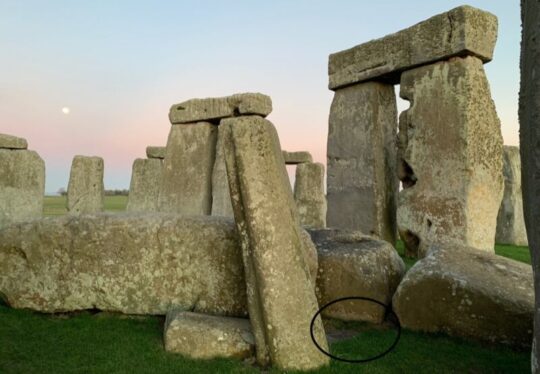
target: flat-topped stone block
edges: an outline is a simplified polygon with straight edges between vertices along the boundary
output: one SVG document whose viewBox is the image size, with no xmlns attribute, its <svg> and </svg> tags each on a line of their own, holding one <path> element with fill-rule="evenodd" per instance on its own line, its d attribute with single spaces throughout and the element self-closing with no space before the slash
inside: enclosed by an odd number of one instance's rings
<svg viewBox="0 0 540 374">
<path fill-rule="evenodd" d="M 213 121 L 217 125 L 220 119 L 232 117 L 240 115 L 259 115 L 265 117 L 272 111 L 272 102 L 269 96 L 259 93 L 243 93 L 225 97 L 214 98 L 194 99 L 188 100 L 172 106 L 169 113 L 169 117 L 171 124 L 179 124 L 196 122 L 201 121 Z"/>
<path fill-rule="evenodd" d="M 163 159 L 165 158 L 166 148 L 167 147 L 161 146 L 148 146 L 146 149 L 146 154 L 148 158 Z"/>
<path fill-rule="evenodd" d="M 285 164 L 292 165 L 303 163 L 313 162 L 312 156 L 309 152 L 305 151 L 298 151 L 294 152 L 282 151 L 283 156 L 285 163 Z"/>
<path fill-rule="evenodd" d="M 27 149 L 28 145 L 26 140 L 25 139 L 10 135 L 0 133 L 0 149 Z"/>
<path fill-rule="evenodd" d="M 343 51 L 331 54 L 329 58 L 329 88 L 333 90 L 356 83 L 373 79 L 383 80 L 393 84 L 399 84 L 399 76 L 402 71 L 418 66 L 457 56 L 473 55 L 479 58 L 484 62 L 489 62 L 492 58 L 497 35 L 497 18 L 492 14 L 470 6 L 460 6 L 449 11 L 435 16 L 406 29 L 379 39 L 373 40 Z"/>
</svg>

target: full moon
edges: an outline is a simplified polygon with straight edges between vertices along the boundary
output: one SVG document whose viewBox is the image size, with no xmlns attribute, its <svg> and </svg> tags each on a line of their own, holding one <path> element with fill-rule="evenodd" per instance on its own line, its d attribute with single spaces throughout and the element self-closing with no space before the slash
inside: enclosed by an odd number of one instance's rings
<svg viewBox="0 0 540 374">
<path fill-rule="evenodd" d="M 63 107 L 62 109 L 62 113 L 66 114 L 66 115 L 70 113 L 70 108 L 68 107 Z"/>
</svg>

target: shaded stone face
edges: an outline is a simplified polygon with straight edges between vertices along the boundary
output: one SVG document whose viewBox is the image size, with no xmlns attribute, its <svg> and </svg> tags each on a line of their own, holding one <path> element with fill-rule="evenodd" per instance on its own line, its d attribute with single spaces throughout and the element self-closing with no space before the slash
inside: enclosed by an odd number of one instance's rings
<svg viewBox="0 0 540 374">
<path fill-rule="evenodd" d="M 417 262 L 406 274 L 399 286 L 393 299 L 393 306 L 403 327 L 413 330 L 436 333 L 443 332 L 451 335 L 510 345 L 518 348 L 531 347 L 534 307 L 534 297 L 531 266 L 493 254 L 467 247 L 448 245 L 439 246 L 434 245 L 425 258 Z"/>
<path fill-rule="evenodd" d="M 43 205 L 43 200 L 45 184 L 45 163 L 35 151 L 22 150 L 0 149 L 0 229 L 13 223 L 35 219 L 42 217 Z"/>
<path fill-rule="evenodd" d="M 28 145 L 26 139 L 6 134 L 1 134 L 0 132 L 0 149 L 27 149 Z"/>
<path fill-rule="evenodd" d="M 257 114 L 266 117 L 272 110 L 272 103 L 270 97 L 259 93 L 243 93 L 230 96 L 217 98 L 193 99 L 173 105 L 170 110 L 169 117 L 171 124 L 180 124 L 204 121 L 212 122 L 217 125 L 220 119 L 243 115 Z"/>
<path fill-rule="evenodd" d="M 514 146 L 504 146 L 504 159 L 503 166 L 504 188 L 502 203 L 498 212 L 497 221 L 496 242 L 500 243 L 525 246 L 528 244 L 523 211 L 523 205 L 521 185 L 521 166 L 519 148 Z"/>
<path fill-rule="evenodd" d="M 252 334 L 249 320 L 229 317 L 220 317 L 177 310 L 173 310 L 168 312 L 165 324 L 164 335 L 165 351 L 179 353 L 193 359 L 211 359 L 219 357 L 242 359 L 253 356 L 255 351 L 254 338 Z"/>
<path fill-rule="evenodd" d="M 276 130 L 271 123 L 256 115 L 223 120 L 220 126 L 225 132 L 225 157 L 235 219 L 241 244 L 246 275 L 249 314 L 256 342 L 258 362 L 262 364 L 270 363 L 283 370 L 306 370 L 320 367 L 328 363 L 328 358 L 317 350 L 310 337 L 310 322 L 318 307 L 307 259 L 306 248 L 303 241 L 298 218 Z M 321 346 L 327 348 L 327 344 L 323 326 L 319 317 L 314 326 L 314 335 Z"/>
<path fill-rule="evenodd" d="M 190 215 L 210 215 L 212 205 L 212 173 L 214 165 L 217 135 L 217 127 L 207 122 L 201 122 L 196 124 L 184 125 L 173 125 L 169 134 L 159 194 L 159 211 L 172 212 Z"/>
<path fill-rule="evenodd" d="M 75 156 L 72 163 L 68 187 L 67 200 L 67 209 L 70 214 L 80 214 L 93 213 L 103 211 L 104 187 L 103 181 L 104 169 L 104 163 L 102 158 L 98 157 Z"/>
<path fill-rule="evenodd" d="M 224 148 L 224 132 L 218 126 L 218 133 L 216 149 L 216 159 L 213 167 L 212 180 L 212 215 L 217 216 L 234 217 L 230 194 L 225 161 Z"/>
<path fill-rule="evenodd" d="M 395 223 L 396 199 L 398 184 L 395 167 L 396 159 L 396 146 L 395 142 L 397 123 L 397 113 L 396 100 L 393 86 L 374 82 L 368 82 L 337 90 L 330 110 L 327 155 L 327 198 L 328 204 L 327 223 L 329 227 L 351 230 L 358 230 L 370 235 L 374 235 L 394 244 L 396 230 Z"/>
<path fill-rule="evenodd" d="M 146 149 L 146 154 L 148 158 L 165 159 L 166 147 L 158 146 L 148 146 Z"/>
<path fill-rule="evenodd" d="M 313 162 L 312 156 L 309 152 L 305 151 L 298 151 L 294 152 L 282 151 L 283 157 L 286 165 L 294 165 L 304 163 L 309 163 Z"/>
<path fill-rule="evenodd" d="M 163 170 L 163 159 L 152 158 L 150 159 L 136 159 L 133 164 L 131 181 L 130 185 L 128 201 L 126 211 L 158 211 L 159 185 L 162 178 Z"/>
<path fill-rule="evenodd" d="M 392 245 L 382 240 L 378 240 L 364 235 L 359 232 L 328 229 L 324 230 L 308 230 L 318 250 L 318 261 L 317 294 L 320 306 L 341 298 L 354 296 L 367 297 L 377 300 L 387 305 L 391 304 L 392 297 L 405 272 L 405 265 Z M 323 316 L 343 320 L 382 323 L 385 317 L 385 308 L 370 302 L 357 300 L 337 303 L 323 310 Z"/>
<path fill-rule="evenodd" d="M 191 217 L 162 213 L 101 213 L 89 215 L 53 217 L 16 225 L 0 230 L 0 292 L 6 296 L 9 304 L 16 308 L 27 308 L 44 312 L 57 312 L 81 310 L 94 308 L 131 314 L 166 314 L 171 307 L 219 315 L 246 316 L 245 281 L 240 249 L 232 220 L 209 217 Z"/>
<path fill-rule="evenodd" d="M 503 185 L 502 176 L 502 139 L 499 122 L 481 60 L 474 57 L 457 58 L 404 72 L 402 76 L 400 96 L 412 103 L 411 107 L 400 114 L 398 141 L 399 154 L 398 174 L 404 188 L 399 194 L 397 217 L 400 235 L 410 256 L 423 256 L 431 243 L 436 242 L 465 245 L 493 253 L 497 212 L 501 203 Z"/>
<path fill-rule="evenodd" d="M 468 6 L 461 6 L 444 13 L 437 15 L 406 29 L 379 39 L 370 41 L 347 50 L 332 54 L 329 58 L 329 89 L 334 90 L 356 83 L 374 79 L 383 80 L 389 83 L 398 84 L 400 72 L 422 65 L 428 64 L 458 56 L 473 55 L 485 62 L 491 61 L 497 36 L 497 19 L 493 14 Z"/>
<path fill-rule="evenodd" d="M 324 165 L 317 163 L 302 163 L 297 166 L 296 171 L 294 191 L 294 199 L 299 216 L 301 225 L 313 228 L 322 228 L 326 227 L 326 220 L 327 206 L 326 197 L 324 193 Z"/>
</svg>

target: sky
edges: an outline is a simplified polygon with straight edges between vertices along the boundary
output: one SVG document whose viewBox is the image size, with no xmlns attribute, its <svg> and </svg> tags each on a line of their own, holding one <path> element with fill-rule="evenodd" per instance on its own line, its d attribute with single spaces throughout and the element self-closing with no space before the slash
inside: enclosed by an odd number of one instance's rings
<svg viewBox="0 0 540 374">
<path fill-rule="evenodd" d="M 70 166 L 74 155 L 102 156 L 105 161 L 105 187 L 109 189 L 129 188 L 133 159 L 144 157 L 146 145 L 165 145 L 170 128 L 168 112 L 171 105 L 191 98 L 224 96 L 242 92 L 260 92 L 272 96 L 274 110 L 268 117 L 277 128 L 283 150 L 309 150 L 316 161 L 326 163 L 326 144 L 329 110 L 333 94 L 328 88 L 327 64 L 329 54 L 387 35 L 460 5 L 462 1 L 440 0 L 379 1 L 311 0 L 149 1 L 123 0 L 68 1 L 0 0 L 0 132 L 27 138 L 30 149 L 37 151 L 46 162 L 46 193 L 67 187 Z M 499 20 L 499 34 L 493 61 L 485 65 L 493 97 L 501 122 L 505 144 L 518 145 L 518 123 L 517 114 L 519 83 L 520 11 L 518 0 L 490 1 L 469 0 L 467 4 L 495 13 Z M 403 111 L 409 105 L 399 99 L 398 108 Z"/>
</svg>

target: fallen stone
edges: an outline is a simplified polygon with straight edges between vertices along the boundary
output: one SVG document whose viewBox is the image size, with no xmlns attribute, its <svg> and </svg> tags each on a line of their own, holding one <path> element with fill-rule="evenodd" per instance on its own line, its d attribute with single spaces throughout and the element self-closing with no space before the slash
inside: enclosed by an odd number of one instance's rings
<svg viewBox="0 0 540 374">
<path fill-rule="evenodd" d="M 212 205 L 212 172 L 215 160 L 215 155 L 217 135 L 217 127 L 207 122 L 181 126 L 172 126 L 168 138 L 163 173 L 160 185 L 159 200 L 159 211 L 171 212 L 189 215 L 210 215 Z"/>
<path fill-rule="evenodd" d="M 521 182 L 521 166 L 519 148 L 514 146 L 504 146 L 503 165 L 504 189 L 502 203 L 499 209 L 497 220 L 497 226 L 495 239 L 496 243 L 500 243 L 523 246 L 528 246 L 527 234 L 524 220 L 523 205 Z"/>
<path fill-rule="evenodd" d="M 433 333 L 442 332 L 455 336 L 511 345 L 515 347 L 530 347 L 532 339 L 534 305 L 532 266 L 469 247 L 440 246 L 434 245 L 425 258 L 419 261 L 406 273 L 393 298 L 393 306 L 402 326 L 408 329 Z"/>
<path fill-rule="evenodd" d="M 148 146 L 146 149 L 146 154 L 148 158 L 165 159 L 166 147 L 158 146 Z"/>
<path fill-rule="evenodd" d="M 148 159 L 136 159 L 133 164 L 131 181 L 130 185 L 128 201 L 126 211 L 158 211 L 159 183 L 161 181 L 163 172 L 163 160 L 156 158 Z"/>
<path fill-rule="evenodd" d="M 453 59 L 407 71 L 402 75 L 400 96 L 412 103 L 411 107 L 400 115 L 398 141 L 398 174 L 404 188 L 399 193 L 397 216 L 400 235 L 406 245 L 406 255 L 423 257 L 432 242 L 469 246 L 493 253 L 497 214 L 501 203 L 503 189 L 502 166 L 502 138 L 500 125 L 481 60 L 475 57 Z"/>
<path fill-rule="evenodd" d="M 304 163 L 309 163 L 314 162 L 310 153 L 306 151 L 300 151 L 294 152 L 282 151 L 283 157 L 286 165 L 294 165 Z"/>
<path fill-rule="evenodd" d="M 458 56 L 474 55 L 484 62 L 489 62 L 492 58 L 497 36 L 497 18 L 493 14 L 468 6 L 460 6 L 449 11 L 432 17 L 413 26 L 382 38 L 370 41 L 347 50 L 332 54 L 329 58 L 329 89 L 334 90 L 356 83 L 376 79 L 392 84 L 400 84 L 400 72 L 422 65 L 428 64 Z"/>
<path fill-rule="evenodd" d="M 225 161 L 224 148 L 224 140 L 223 136 L 224 132 L 218 126 L 218 134 L 216 148 L 216 156 L 213 168 L 212 181 L 212 215 L 217 216 L 234 217 L 230 194 Z"/>
<path fill-rule="evenodd" d="M 115 311 L 130 314 L 148 314 L 163 315 L 172 308 L 204 313 L 242 317 L 246 315 L 245 281 L 241 255 L 233 220 L 215 217 L 191 217 L 161 213 L 101 213 L 92 215 L 52 217 L 14 225 L 0 230 L 0 291 L 6 298 L 9 305 L 16 308 L 27 308 L 43 312 L 63 312 L 97 308 L 106 311 Z"/>
<path fill-rule="evenodd" d="M 164 332 L 165 351 L 178 353 L 193 359 L 233 358 L 242 359 L 252 357 L 255 351 L 254 339 L 248 319 L 212 316 L 176 310 L 168 311 Z"/>
<path fill-rule="evenodd" d="M 0 149 L 27 149 L 28 145 L 26 139 L 21 138 L 14 136 L 6 134 L 1 134 L 0 132 Z"/>
<path fill-rule="evenodd" d="M 45 183 L 45 166 L 44 162 L 36 152 L 25 150 L 16 150 L 0 149 L 0 229 L 11 224 L 39 218 L 43 215 L 43 202 Z"/>
<path fill-rule="evenodd" d="M 359 232 L 330 229 L 323 230 L 308 230 L 318 250 L 318 262 L 317 295 L 321 307 L 332 301 L 342 298 L 354 296 L 374 299 L 386 305 L 390 305 L 394 293 L 405 273 L 405 265 L 393 246 L 387 242 L 364 235 Z M 382 323 L 385 317 L 385 309 L 377 304 L 368 301 L 355 300 L 339 302 L 325 309 L 322 314 L 325 317 L 349 321 L 365 321 L 375 323 Z"/>
<path fill-rule="evenodd" d="M 169 117 L 171 124 L 182 124 L 203 121 L 213 122 L 217 125 L 220 119 L 225 118 L 234 117 L 240 115 L 259 115 L 265 117 L 272 112 L 272 103 L 269 96 L 258 93 L 242 93 L 230 96 L 217 98 L 193 99 L 172 106 L 169 113 Z"/>
<path fill-rule="evenodd" d="M 271 123 L 258 116 L 249 116 L 222 120 L 221 125 L 225 132 L 225 156 L 235 218 L 243 255 L 246 276 L 249 314 L 255 338 L 257 359 L 260 364 L 271 363 L 281 370 L 310 370 L 328 364 L 329 358 L 319 351 L 311 341 L 310 332 L 310 323 L 318 308 L 317 301 L 307 262 L 306 248 L 303 244 L 299 221 L 276 130 Z M 316 341 L 327 350 L 327 342 L 320 316 L 315 322 L 313 333 Z"/>
<path fill-rule="evenodd" d="M 323 165 L 319 163 L 305 163 L 297 165 L 296 172 L 294 191 L 294 197 L 300 220 L 301 225 L 313 228 L 322 228 L 326 227 L 326 218 L 327 208 L 326 197 L 324 191 L 324 178 L 325 174 Z"/>
<path fill-rule="evenodd" d="M 396 227 L 396 203 L 398 188 L 395 165 L 396 161 L 396 143 L 397 111 L 396 100 L 393 86 L 376 82 L 369 82 L 352 86 L 336 91 L 330 111 L 327 153 L 327 199 L 328 203 L 327 226 L 347 230 L 360 231 L 386 240 L 393 245 L 395 241 Z"/>
<path fill-rule="evenodd" d="M 102 158 L 98 157 L 75 156 L 72 163 L 67 194 L 67 209 L 70 214 L 79 214 L 94 213 L 103 211 L 104 207 L 104 186 L 103 182 L 104 168 L 104 162 Z"/>
</svg>

